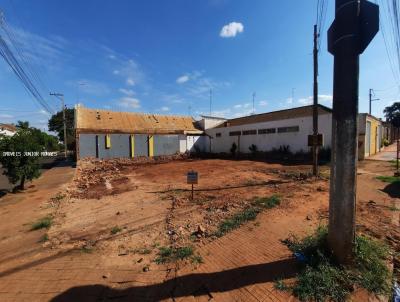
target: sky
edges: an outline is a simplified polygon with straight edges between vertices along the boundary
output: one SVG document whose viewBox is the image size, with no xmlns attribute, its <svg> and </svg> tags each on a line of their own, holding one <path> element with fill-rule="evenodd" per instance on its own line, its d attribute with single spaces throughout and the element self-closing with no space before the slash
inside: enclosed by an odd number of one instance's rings
<svg viewBox="0 0 400 302">
<path fill-rule="evenodd" d="M 0 5 L 6 24 L 13 32 L 18 45 L 30 69 L 38 75 L 37 86 L 44 98 L 54 111 L 62 107 L 58 98 L 48 96 L 49 92 L 63 93 L 68 108 L 78 104 L 91 108 L 163 114 L 191 115 L 196 118 L 203 114 L 209 115 L 210 88 L 212 92 L 212 115 L 231 118 L 251 114 L 253 110 L 252 99 L 255 92 L 255 113 L 259 113 L 307 105 L 312 101 L 313 75 L 312 53 L 313 27 L 316 21 L 317 0 L 295 1 L 186 0 L 106 1 L 0 0 Z M 399 92 L 391 71 L 382 35 L 378 34 L 360 58 L 360 79 L 359 104 L 360 112 L 368 112 L 368 88 L 373 88 L 379 101 L 374 102 L 372 114 L 383 118 L 383 109 L 399 98 Z M 4 60 L 0 56 L 0 122 L 6 123 L 27 120 L 33 125 L 42 129 L 47 129 L 48 114 L 26 91 Z M 333 19 L 334 1 L 330 0 L 319 53 L 319 103 L 332 107 L 333 56 L 327 52 L 326 32 Z"/>
</svg>

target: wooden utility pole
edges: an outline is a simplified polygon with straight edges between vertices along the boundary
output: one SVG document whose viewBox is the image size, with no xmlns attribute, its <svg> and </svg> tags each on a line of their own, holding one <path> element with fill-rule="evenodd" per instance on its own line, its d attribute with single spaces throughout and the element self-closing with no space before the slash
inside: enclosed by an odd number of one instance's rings
<svg viewBox="0 0 400 302">
<path fill-rule="evenodd" d="M 313 144 L 312 148 L 313 160 L 313 175 L 318 177 L 318 153 L 319 149 L 318 144 L 318 78 L 318 32 L 317 25 L 314 25 L 314 36 L 313 59 L 314 63 L 313 86 Z"/>
<path fill-rule="evenodd" d="M 342 264 L 350 264 L 354 258 L 356 190 L 358 140 L 358 121 L 359 57 L 379 30 L 379 7 L 365 0 L 335 0 L 335 19 L 328 32 L 328 50 L 334 57 L 333 109 L 332 118 L 332 160 L 330 184 L 329 218 L 328 243 L 337 261 Z"/>
</svg>

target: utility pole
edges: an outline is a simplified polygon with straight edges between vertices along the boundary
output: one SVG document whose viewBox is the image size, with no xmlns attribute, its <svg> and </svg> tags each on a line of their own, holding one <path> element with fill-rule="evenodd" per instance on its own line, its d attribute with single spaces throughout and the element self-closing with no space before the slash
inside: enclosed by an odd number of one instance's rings
<svg viewBox="0 0 400 302">
<path fill-rule="evenodd" d="M 64 154 L 65 160 L 67 157 L 67 140 L 66 123 L 66 117 L 64 101 L 64 95 L 60 93 L 50 93 L 51 96 L 55 96 L 61 100 L 62 105 L 63 119 L 64 137 Z"/>
<path fill-rule="evenodd" d="M 378 98 L 372 99 L 373 93 L 373 89 L 369 89 L 369 113 L 371 116 L 372 112 L 371 114 L 372 110 L 372 102 L 374 101 L 376 101 L 380 100 Z"/>
<path fill-rule="evenodd" d="M 318 144 L 318 78 L 318 32 L 317 25 L 314 25 L 314 35 L 313 60 L 314 64 L 313 81 L 313 139 L 312 151 L 313 157 L 313 175 L 318 177 L 318 153 L 319 149 Z"/>
<path fill-rule="evenodd" d="M 365 0 L 335 0 L 335 19 L 328 32 L 328 50 L 334 57 L 333 109 L 332 118 L 332 160 L 330 185 L 328 243 L 337 261 L 342 264 L 349 264 L 353 262 L 354 256 L 355 226 L 356 190 L 358 139 L 358 122 L 359 56 L 364 50 L 379 30 L 379 7 Z"/>
</svg>

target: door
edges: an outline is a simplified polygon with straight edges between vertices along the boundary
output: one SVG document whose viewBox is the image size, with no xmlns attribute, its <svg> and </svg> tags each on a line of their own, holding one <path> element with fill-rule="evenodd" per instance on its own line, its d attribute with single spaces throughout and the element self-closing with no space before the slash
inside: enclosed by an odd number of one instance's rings
<svg viewBox="0 0 400 302">
<path fill-rule="evenodd" d="M 371 138 L 371 122 L 367 121 L 366 126 L 365 144 L 365 154 L 369 156 L 370 156 Z"/>
</svg>

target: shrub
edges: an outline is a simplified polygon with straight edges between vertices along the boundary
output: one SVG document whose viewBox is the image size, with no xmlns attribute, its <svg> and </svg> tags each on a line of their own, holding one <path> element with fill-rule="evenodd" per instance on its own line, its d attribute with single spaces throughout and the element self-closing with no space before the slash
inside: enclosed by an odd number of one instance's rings
<svg viewBox="0 0 400 302">
<path fill-rule="evenodd" d="M 116 226 L 115 226 L 111 229 L 110 233 L 113 235 L 114 235 L 122 231 L 122 229 L 120 227 Z"/>
<path fill-rule="evenodd" d="M 257 154 L 258 150 L 258 147 L 254 144 L 252 144 L 249 148 L 250 152 L 254 155 L 253 156 Z"/>
</svg>

